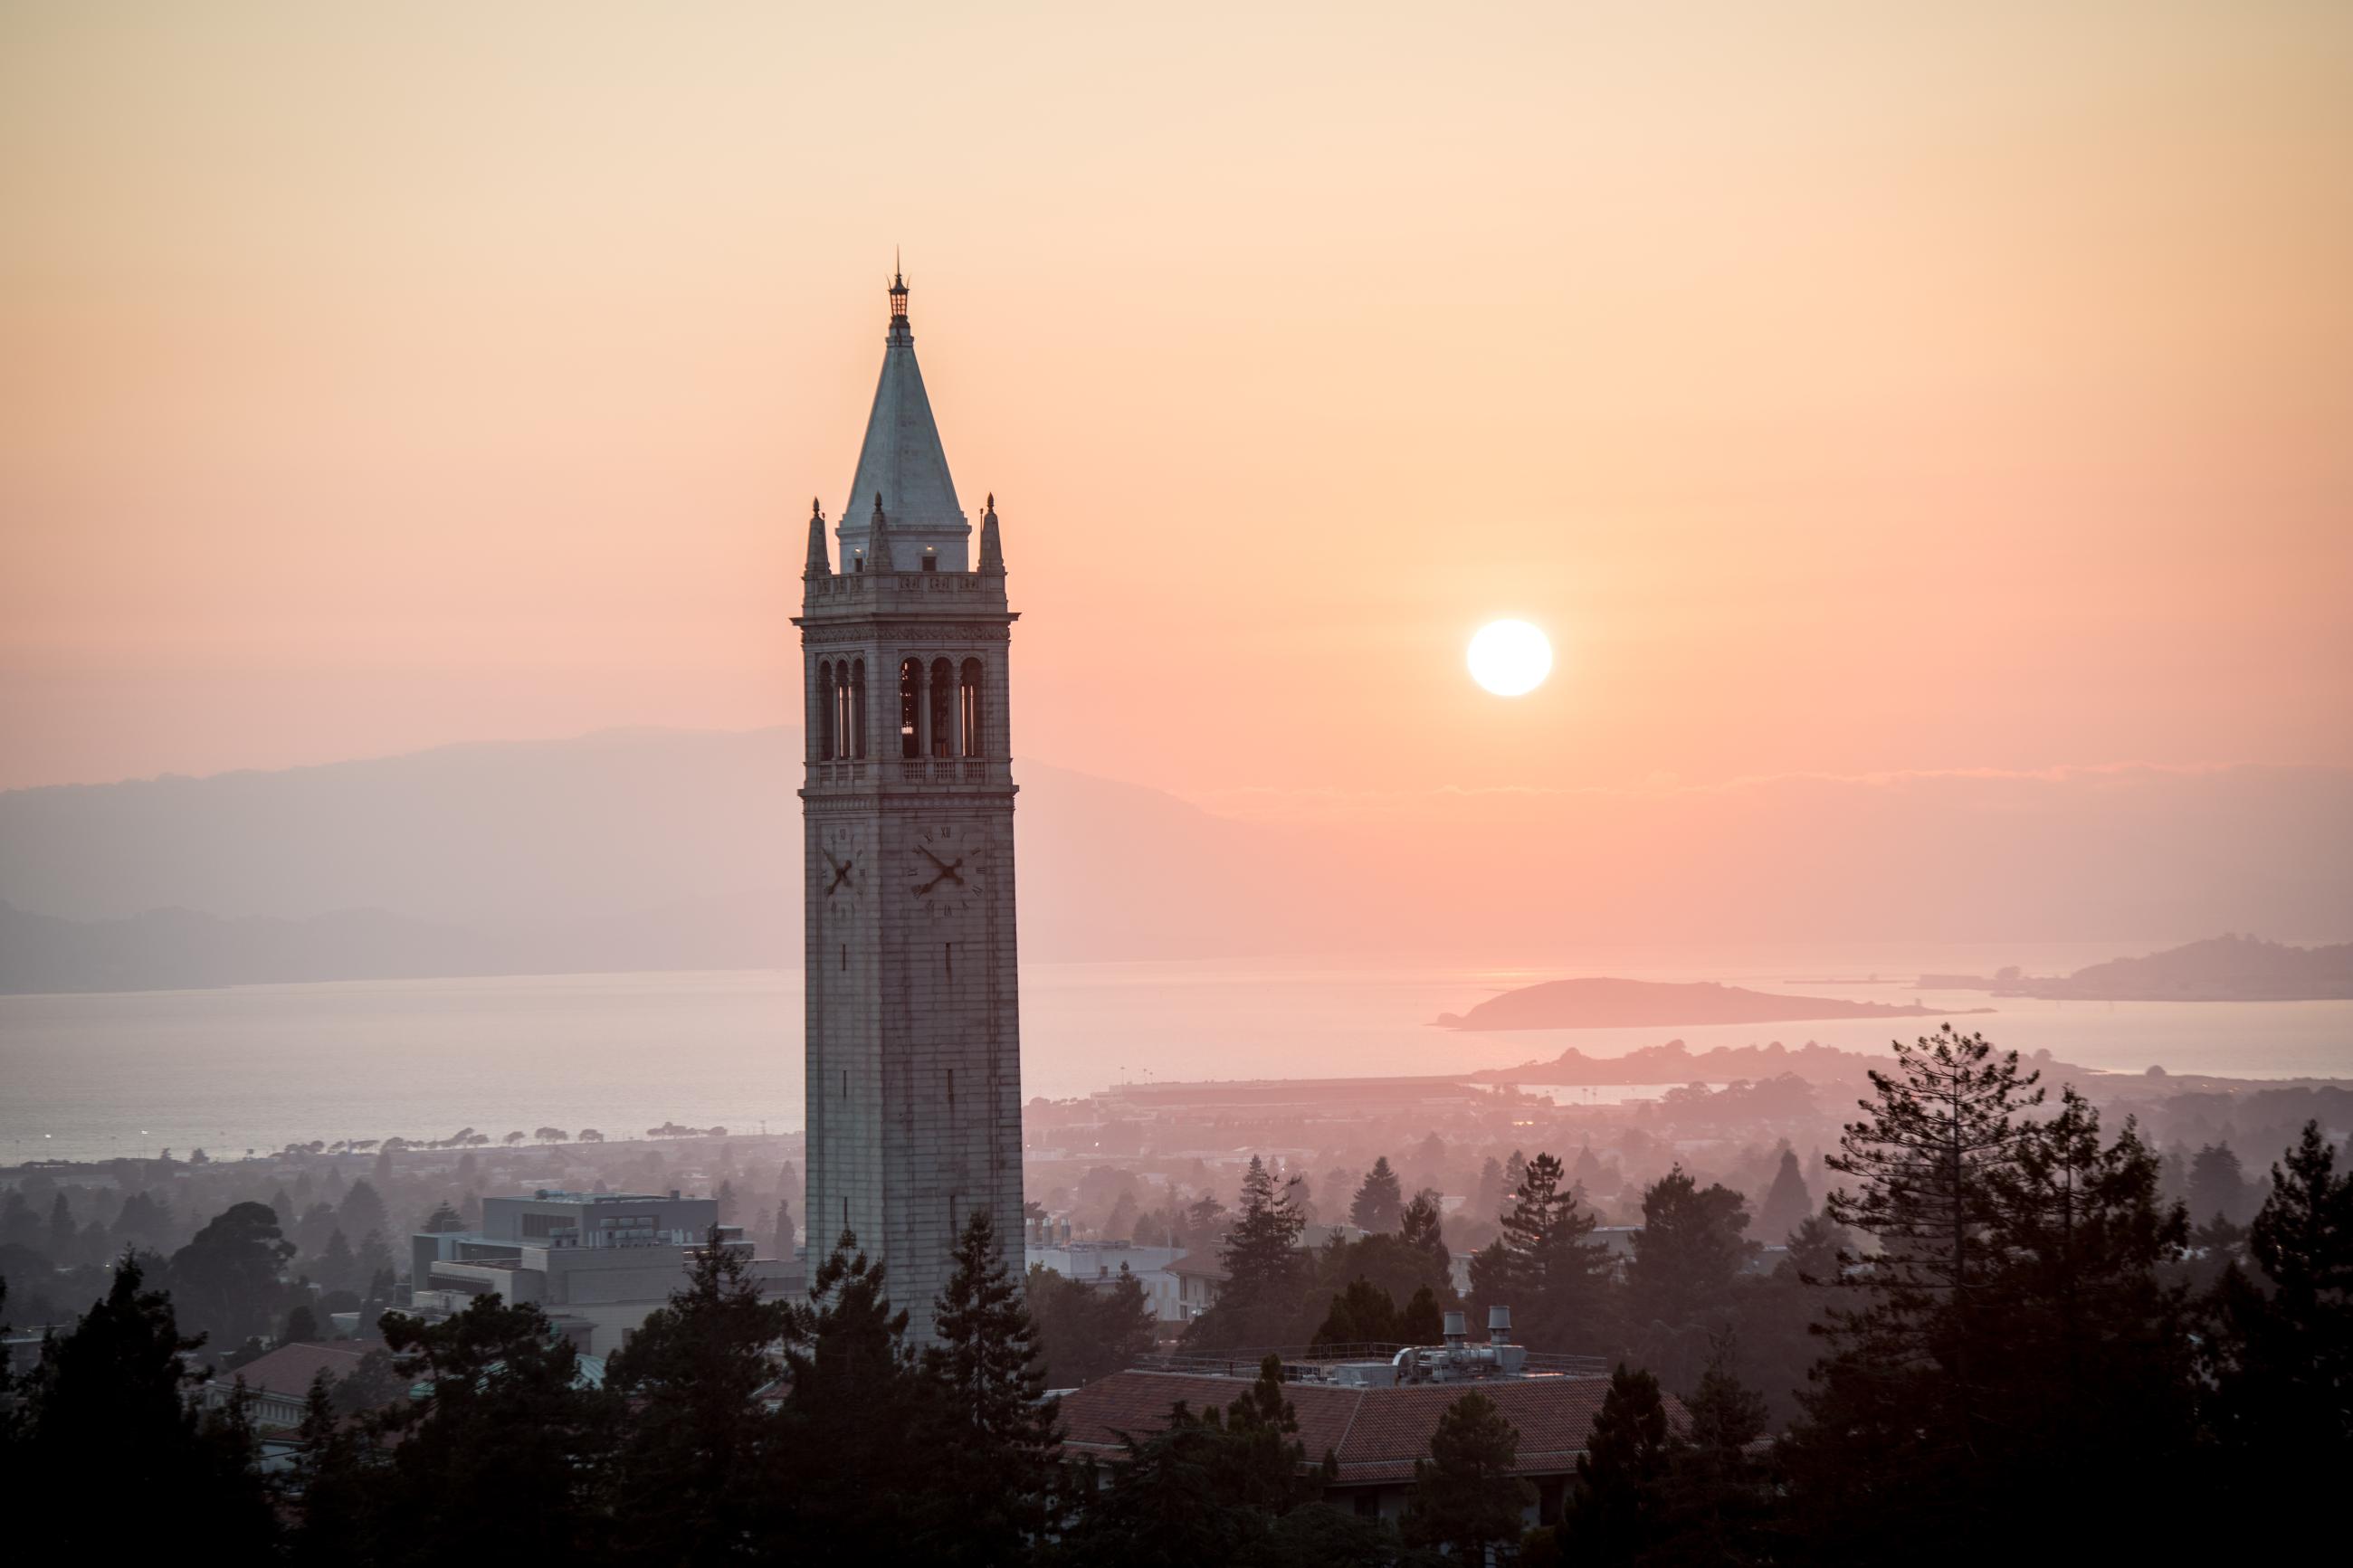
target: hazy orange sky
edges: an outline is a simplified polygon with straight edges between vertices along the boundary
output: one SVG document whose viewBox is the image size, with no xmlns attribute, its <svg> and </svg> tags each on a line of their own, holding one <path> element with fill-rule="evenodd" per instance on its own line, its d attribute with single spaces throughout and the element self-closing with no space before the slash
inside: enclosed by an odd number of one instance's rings
<svg viewBox="0 0 2353 1568">
<path fill-rule="evenodd" d="M 628 724 L 743 727 L 797 720 L 797 581 L 808 496 L 840 508 L 881 355 L 891 247 L 904 246 L 918 349 L 966 510 L 997 492 L 1013 575 L 1018 751 L 1227 805 L 1403 791 L 2075 763 L 2353 761 L 2353 5 L 2313 2 L 1185 8 L 15 3 L 0 32 L 0 786 L 264 766 Z M 1468 633 L 1510 613 L 1554 634 L 1556 677 L 1518 702 L 1479 694 L 1461 672 Z"/>
</svg>

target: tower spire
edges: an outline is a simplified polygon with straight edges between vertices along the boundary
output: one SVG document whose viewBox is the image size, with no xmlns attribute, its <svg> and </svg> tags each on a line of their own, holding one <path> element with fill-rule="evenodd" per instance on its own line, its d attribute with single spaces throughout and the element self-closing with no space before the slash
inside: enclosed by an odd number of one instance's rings
<svg viewBox="0 0 2353 1568">
<path fill-rule="evenodd" d="M 907 313 L 908 284 L 895 262 L 888 289 L 890 309 L 882 363 L 853 479 L 839 520 L 839 556 L 845 569 L 863 552 L 874 569 L 867 538 L 871 498 L 879 492 L 910 570 L 926 553 L 945 572 L 969 571 L 973 529 L 960 507 L 916 356 Z"/>
<path fill-rule="evenodd" d="M 876 491 L 868 538 L 868 571 L 880 573 L 894 572 L 890 531 L 881 493 Z"/>
<path fill-rule="evenodd" d="M 808 521 L 807 543 L 804 579 L 825 577 L 831 575 L 831 567 L 825 535 L 825 521 L 818 500 L 812 498 L 812 513 Z"/>
<path fill-rule="evenodd" d="M 994 497 L 991 491 L 986 500 L 980 537 L 978 571 L 983 574 L 1004 574 L 1005 569 L 998 520 L 994 508 Z"/>
</svg>

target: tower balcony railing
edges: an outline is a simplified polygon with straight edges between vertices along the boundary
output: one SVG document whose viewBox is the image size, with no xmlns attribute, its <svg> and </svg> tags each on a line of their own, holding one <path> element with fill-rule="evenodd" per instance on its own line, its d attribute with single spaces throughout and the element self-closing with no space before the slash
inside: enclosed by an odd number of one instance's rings
<svg viewBox="0 0 2353 1568">
<path fill-rule="evenodd" d="M 908 783 L 987 783 L 987 763 L 982 759 L 926 758 L 923 759 L 902 759 L 900 763 L 902 781 Z"/>
<path fill-rule="evenodd" d="M 862 759 L 815 762 L 807 764 L 809 782 L 822 785 L 859 784 L 887 777 L 907 784 L 984 784 L 991 782 L 992 763 L 983 758 L 926 758 L 923 759 L 897 759 L 881 764 Z M 896 774 L 880 771 L 896 765 Z"/>
</svg>

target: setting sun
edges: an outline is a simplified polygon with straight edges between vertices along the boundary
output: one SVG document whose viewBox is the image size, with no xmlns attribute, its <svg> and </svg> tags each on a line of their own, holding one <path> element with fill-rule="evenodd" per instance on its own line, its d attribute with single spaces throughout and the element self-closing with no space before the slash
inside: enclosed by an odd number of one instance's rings
<svg viewBox="0 0 2353 1568">
<path fill-rule="evenodd" d="M 1540 629 L 1525 622 L 1507 619 L 1487 624 L 1475 634 L 1468 647 L 1467 663 L 1473 679 L 1484 689 L 1498 696 L 1515 697 L 1526 694 L 1543 683 L 1552 668 L 1553 653 L 1548 640 Z"/>
</svg>

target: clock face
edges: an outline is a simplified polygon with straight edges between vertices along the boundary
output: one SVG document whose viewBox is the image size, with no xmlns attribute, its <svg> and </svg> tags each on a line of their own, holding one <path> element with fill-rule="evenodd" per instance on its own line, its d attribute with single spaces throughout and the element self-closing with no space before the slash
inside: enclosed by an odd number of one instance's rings
<svg viewBox="0 0 2353 1568">
<path fill-rule="evenodd" d="M 842 919 L 857 911 L 871 875 L 868 856 L 856 829 L 845 826 L 828 827 L 819 838 L 818 875 L 823 896 L 821 900 L 828 915 Z"/>
<path fill-rule="evenodd" d="M 937 918 L 980 907 L 984 896 L 987 843 L 987 832 L 977 826 L 945 825 L 921 829 L 907 847 L 903 859 L 905 888 L 918 905 Z"/>
</svg>

